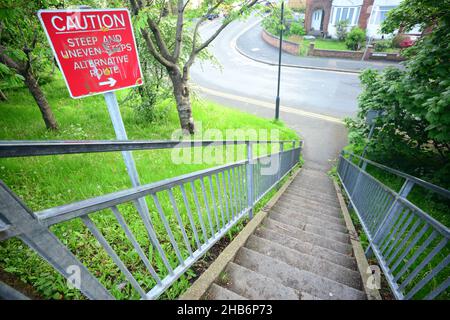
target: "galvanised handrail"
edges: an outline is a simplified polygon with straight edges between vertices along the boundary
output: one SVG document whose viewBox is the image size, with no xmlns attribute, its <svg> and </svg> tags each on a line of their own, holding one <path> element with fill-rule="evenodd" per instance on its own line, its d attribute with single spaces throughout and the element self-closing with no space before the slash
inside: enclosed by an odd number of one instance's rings
<svg viewBox="0 0 450 320">
<path fill-rule="evenodd" d="M 50 226 L 74 219 L 80 219 L 142 299 L 156 299 L 183 274 L 244 216 L 248 214 L 251 219 L 254 205 L 295 167 L 299 160 L 302 144 L 296 146 L 296 141 L 262 141 L 261 143 L 280 143 L 280 152 L 253 158 L 252 146 L 260 141 L 74 141 L 1 141 L 0 146 L 0 157 L 7 157 L 94 152 L 106 152 L 130 150 L 159 149 L 240 144 L 247 144 L 247 159 L 112 193 L 33 213 L 0 179 L 0 241 L 17 236 L 71 282 L 75 267 L 80 278 L 79 289 L 88 299 L 114 299 L 112 294 L 49 229 Z M 101 225 L 97 225 L 91 217 L 97 217 L 101 211 L 103 220 L 108 211 L 112 216 L 108 223 L 117 223 L 128 239 L 128 247 L 136 252 L 152 280 L 153 286 L 144 288 L 111 245 L 103 233 Z M 127 222 L 133 214 L 139 218 L 148 236 L 148 248 L 139 243 Z M 146 199 L 151 209 L 148 216 L 126 204 L 135 204 L 140 199 Z M 272 165 L 278 163 L 277 170 L 272 172 L 267 166 L 269 159 Z M 292 150 L 283 150 L 284 143 L 292 143 Z M 146 253 L 151 246 L 154 252 L 152 260 Z M 269 173 L 263 173 L 264 169 L 269 169 Z M 170 260 L 168 252 L 174 254 Z M 167 200 L 164 205 L 162 198 Z"/>
<path fill-rule="evenodd" d="M 398 171 L 381 165 L 367 159 L 358 157 L 362 163 L 361 167 L 353 163 L 352 159 L 355 155 L 343 151 L 340 156 L 337 169 L 338 175 L 352 207 L 355 211 L 367 236 L 369 243 L 366 253 L 369 256 L 374 253 L 396 298 L 401 299 L 410 299 L 414 298 L 435 299 L 450 286 L 450 272 L 449 267 L 450 261 L 448 241 L 450 236 L 450 230 L 408 200 L 407 196 L 416 183 L 430 190 L 435 191 L 442 195 L 446 195 L 446 190 L 436 186 L 430 187 L 429 183 Z M 392 190 L 365 171 L 368 163 L 405 178 L 405 182 L 398 193 Z M 344 156 L 349 154 L 349 160 Z"/>
</svg>

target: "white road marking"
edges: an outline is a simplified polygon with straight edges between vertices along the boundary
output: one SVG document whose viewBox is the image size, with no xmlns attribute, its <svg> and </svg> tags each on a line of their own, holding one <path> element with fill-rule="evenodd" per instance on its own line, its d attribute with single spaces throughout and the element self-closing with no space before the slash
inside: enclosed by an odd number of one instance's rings
<svg viewBox="0 0 450 320">
<path fill-rule="evenodd" d="M 203 87 L 196 84 L 195 83 L 194 87 L 205 93 L 216 96 L 242 102 L 251 104 L 263 107 L 274 110 L 275 108 L 274 103 L 270 103 L 265 101 L 244 97 L 215 90 Z M 322 120 L 336 123 L 343 124 L 342 119 L 334 117 L 312 112 L 302 110 L 294 108 L 280 105 L 280 111 L 294 114 L 298 115 Z"/>
</svg>

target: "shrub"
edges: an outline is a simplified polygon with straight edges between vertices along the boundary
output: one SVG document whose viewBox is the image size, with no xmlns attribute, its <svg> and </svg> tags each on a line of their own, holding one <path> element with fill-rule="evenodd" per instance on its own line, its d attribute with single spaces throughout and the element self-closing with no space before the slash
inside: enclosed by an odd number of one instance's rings
<svg viewBox="0 0 450 320">
<path fill-rule="evenodd" d="M 358 27 L 354 27 L 348 34 L 346 38 L 345 43 L 348 49 L 356 51 L 360 49 L 362 45 L 366 38 L 366 34 L 365 31 Z"/>
<path fill-rule="evenodd" d="M 374 43 L 374 50 L 377 52 L 385 52 L 387 49 L 392 48 L 392 41 L 390 40 L 382 40 Z"/>
<path fill-rule="evenodd" d="M 401 46 L 400 44 L 407 38 L 406 36 L 401 34 L 397 34 L 392 40 L 392 47 L 397 48 L 401 48 Z"/>
<path fill-rule="evenodd" d="M 293 22 L 290 26 L 289 34 L 292 35 L 302 36 L 306 34 L 304 27 L 301 22 Z"/>
<path fill-rule="evenodd" d="M 348 31 L 347 32 L 348 26 L 348 21 L 346 20 L 340 20 L 336 25 L 336 29 L 337 37 L 340 41 L 344 41 L 346 39 Z"/>
</svg>

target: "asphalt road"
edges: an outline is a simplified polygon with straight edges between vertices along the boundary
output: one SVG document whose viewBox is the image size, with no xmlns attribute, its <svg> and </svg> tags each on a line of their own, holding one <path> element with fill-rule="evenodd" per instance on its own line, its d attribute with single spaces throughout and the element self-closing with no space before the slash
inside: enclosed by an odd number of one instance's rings
<svg viewBox="0 0 450 320">
<path fill-rule="evenodd" d="M 304 156 L 308 167 L 313 167 L 328 170 L 331 160 L 335 159 L 340 150 L 347 144 L 347 135 L 346 130 L 340 120 L 346 116 L 351 116 L 355 114 L 357 109 L 357 97 L 360 91 L 359 81 L 357 75 L 353 73 L 334 72 L 283 67 L 281 78 L 281 111 L 280 118 L 290 127 L 296 130 L 305 140 Z M 209 49 L 214 55 L 220 65 L 209 62 L 197 61 L 191 70 L 191 79 L 198 88 L 201 95 L 211 100 L 236 108 L 268 118 L 272 118 L 274 114 L 277 79 L 277 67 L 254 61 L 240 54 L 235 48 L 236 39 L 257 22 L 254 17 L 244 22 L 237 21 L 228 26 L 211 45 Z M 204 24 L 200 30 L 202 37 L 206 37 L 212 33 L 219 24 L 219 19 Z"/>
</svg>

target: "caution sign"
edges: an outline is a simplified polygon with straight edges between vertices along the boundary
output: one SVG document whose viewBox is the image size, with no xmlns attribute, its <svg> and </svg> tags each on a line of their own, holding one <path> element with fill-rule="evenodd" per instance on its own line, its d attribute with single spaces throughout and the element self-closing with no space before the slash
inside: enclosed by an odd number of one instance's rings
<svg viewBox="0 0 450 320">
<path fill-rule="evenodd" d="M 75 98 L 107 92 L 129 87 L 137 86 L 142 84 L 142 74 L 129 12 L 127 9 L 84 9 L 82 10 L 39 10 L 38 15 L 43 26 L 71 96 Z"/>
</svg>

